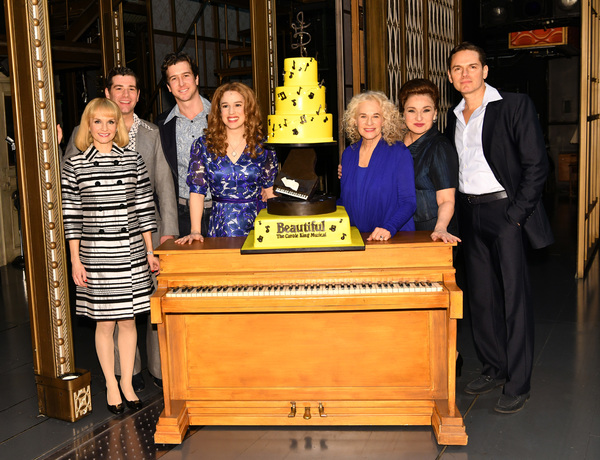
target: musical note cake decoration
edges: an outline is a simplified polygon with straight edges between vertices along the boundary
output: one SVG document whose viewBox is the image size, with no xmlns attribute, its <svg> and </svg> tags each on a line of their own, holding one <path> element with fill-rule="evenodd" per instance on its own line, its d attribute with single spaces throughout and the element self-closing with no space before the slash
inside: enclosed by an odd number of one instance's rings
<svg viewBox="0 0 600 460">
<path fill-rule="evenodd" d="M 275 107 L 275 114 L 268 116 L 268 143 L 295 144 L 305 144 L 333 142 L 333 127 L 331 114 L 326 113 L 325 86 L 318 78 L 318 63 L 314 57 L 307 57 L 306 46 L 311 40 L 310 34 L 305 29 L 311 25 L 304 22 L 303 12 L 299 12 L 297 16 L 298 24 L 292 24 L 294 31 L 293 37 L 298 41 L 290 46 L 294 49 L 300 49 L 300 57 L 288 58 L 284 60 L 283 85 L 276 88 Z"/>
</svg>

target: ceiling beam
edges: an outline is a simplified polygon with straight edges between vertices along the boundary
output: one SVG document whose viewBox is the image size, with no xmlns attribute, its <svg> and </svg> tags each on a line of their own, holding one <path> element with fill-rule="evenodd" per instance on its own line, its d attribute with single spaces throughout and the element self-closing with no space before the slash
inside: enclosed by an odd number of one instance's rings
<svg viewBox="0 0 600 460">
<path fill-rule="evenodd" d="M 71 24 L 66 32 L 65 37 L 67 41 L 76 42 L 89 28 L 99 17 L 99 13 L 98 4 L 95 2 L 91 2 L 73 24 Z"/>
</svg>

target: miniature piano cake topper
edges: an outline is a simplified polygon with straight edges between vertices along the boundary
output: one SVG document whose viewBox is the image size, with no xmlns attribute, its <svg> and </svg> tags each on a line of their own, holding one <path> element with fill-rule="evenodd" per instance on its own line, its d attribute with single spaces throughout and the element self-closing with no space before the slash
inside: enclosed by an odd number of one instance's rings
<svg viewBox="0 0 600 460">
<path fill-rule="evenodd" d="M 295 191 L 298 191 L 299 187 L 299 183 L 296 181 L 292 179 L 288 179 L 287 177 L 282 177 L 281 179 L 282 181 L 285 186 L 286 187 Z"/>
<path fill-rule="evenodd" d="M 304 21 L 303 12 L 301 11 L 296 15 L 297 24 L 292 23 L 291 26 L 294 31 L 293 38 L 297 39 L 297 43 L 292 43 L 291 45 L 292 49 L 296 49 L 300 48 L 300 53 L 301 57 L 307 57 L 306 45 L 311 42 L 311 37 L 309 33 L 304 30 L 311 25 L 310 23 L 306 24 Z"/>
<path fill-rule="evenodd" d="M 303 200 L 307 200 L 311 199 L 315 192 L 317 187 L 318 178 L 315 172 L 316 160 L 316 152 L 312 149 L 292 149 L 289 154 L 274 182 L 274 190 L 276 193 Z"/>
</svg>

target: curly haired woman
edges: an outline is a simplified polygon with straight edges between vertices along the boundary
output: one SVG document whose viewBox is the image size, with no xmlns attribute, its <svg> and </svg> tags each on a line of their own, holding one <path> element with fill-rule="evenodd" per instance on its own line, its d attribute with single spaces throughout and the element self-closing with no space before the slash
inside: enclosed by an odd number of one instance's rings
<svg viewBox="0 0 600 460">
<path fill-rule="evenodd" d="M 255 218 L 267 198 L 273 197 L 273 183 L 279 166 L 274 152 L 263 148 L 264 136 L 259 108 L 253 91 L 247 86 L 238 82 L 231 82 L 218 87 L 213 97 L 205 135 L 199 138 L 192 144 L 187 182 L 190 187 L 190 203 L 191 233 L 177 240 L 176 243 L 190 243 L 194 240 L 204 241 L 200 231 L 200 226 L 206 192 L 210 190 L 213 202 L 209 225 L 208 236 L 213 237 L 246 236 L 253 227 Z"/>
<path fill-rule="evenodd" d="M 370 233 L 368 240 L 387 240 L 399 231 L 410 231 L 415 230 L 413 219 L 416 207 L 413 162 L 410 152 L 401 141 L 405 130 L 397 108 L 383 93 L 370 91 L 354 96 L 344 114 L 343 122 L 346 135 L 352 143 L 343 153 L 341 162 L 343 171 L 341 182 L 341 196 L 339 203 L 346 208 L 352 225 L 357 227 L 360 231 Z"/>
</svg>

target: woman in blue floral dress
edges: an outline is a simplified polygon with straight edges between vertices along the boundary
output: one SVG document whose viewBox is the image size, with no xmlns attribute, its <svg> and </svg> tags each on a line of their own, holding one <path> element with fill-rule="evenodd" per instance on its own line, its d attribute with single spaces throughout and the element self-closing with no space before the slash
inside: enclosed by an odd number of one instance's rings
<svg viewBox="0 0 600 460">
<path fill-rule="evenodd" d="M 203 241 L 200 231 L 200 227 L 205 195 L 209 189 L 213 203 L 209 225 L 208 236 L 215 237 L 246 236 L 253 227 L 257 213 L 263 208 L 267 199 L 273 197 L 273 183 L 278 170 L 278 164 L 275 152 L 263 148 L 264 136 L 259 108 L 253 91 L 247 86 L 237 81 L 220 86 L 214 94 L 205 135 L 197 139 L 191 146 L 187 183 L 190 187 L 190 203 L 191 233 L 177 240 L 178 243 L 190 243 L 195 240 Z"/>
</svg>

